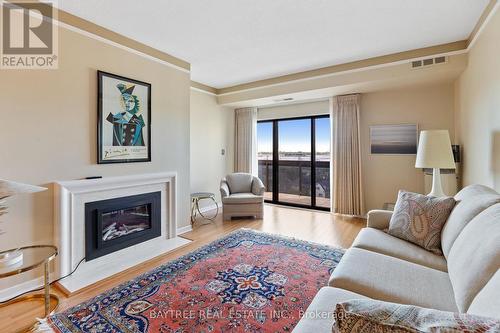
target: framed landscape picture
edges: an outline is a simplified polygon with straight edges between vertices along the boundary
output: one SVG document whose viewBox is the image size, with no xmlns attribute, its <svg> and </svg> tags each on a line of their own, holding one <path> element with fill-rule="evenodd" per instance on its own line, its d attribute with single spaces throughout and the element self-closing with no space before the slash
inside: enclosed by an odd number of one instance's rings
<svg viewBox="0 0 500 333">
<path fill-rule="evenodd" d="M 414 124 L 404 124 L 402 125 L 382 125 L 370 126 L 370 148 L 371 154 L 385 154 L 408 155 L 412 155 L 417 153 L 418 125 Z"/>
<path fill-rule="evenodd" d="M 113 163 L 146 162 L 151 161 L 151 84 L 104 72 L 98 71 L 98 164 Z"/>
</svg>

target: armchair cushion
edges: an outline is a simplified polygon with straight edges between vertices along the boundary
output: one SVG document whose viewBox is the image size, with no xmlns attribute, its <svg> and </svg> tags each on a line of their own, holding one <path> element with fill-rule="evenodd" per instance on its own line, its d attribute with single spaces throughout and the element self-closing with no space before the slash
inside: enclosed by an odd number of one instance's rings
<svg viewBox="0 0 500 333">
<path fill-rule="evenodd" d="M 262 182 L 259 178 L 254 176 L 253 178 L 252 185 L 252 193 L 255 195 L 261 196 L 264 194 L 265 188 L 264 184 Z"/>
<path fill-rule="evenodd" d="M 220 185 L 220 189 L 221 197 L 222 199 L 230 195 L 229 188 L 226 179 L 222 179 Z"/>
<path fill-rule="evenodd" d="M 226 180 L 231 194 L 238 193 L 251 193 L 252 189 L 253 175 L 246 173 L 233 173 L 226 176 Z"/>
<path fill-rule="evenodd" d="M 263 202 L 263 198 L 262 196 L 258 196 L 251 193 L 235 193 L 223 198 L 222 200 L 224 204 L 248 204 L 261 203 Z"/>
</svg>

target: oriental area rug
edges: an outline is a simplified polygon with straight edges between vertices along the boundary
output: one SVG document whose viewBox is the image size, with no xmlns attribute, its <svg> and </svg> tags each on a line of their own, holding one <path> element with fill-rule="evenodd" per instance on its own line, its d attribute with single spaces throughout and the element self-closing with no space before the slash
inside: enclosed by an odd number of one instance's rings
<svg viewBox="0 0 500 333">
<path fill-rule="evenodd" d="M 165 332 L 290 332 L 297 323 L 319 289 L 327 284 L 330 275 L 342 257 L 345 250 L 289 238 L 246 229 L 240 229 L 176 260 L 170 262 L 79 305 L 49 317 L 45 324 L 55 332 Z"/>
</svg>

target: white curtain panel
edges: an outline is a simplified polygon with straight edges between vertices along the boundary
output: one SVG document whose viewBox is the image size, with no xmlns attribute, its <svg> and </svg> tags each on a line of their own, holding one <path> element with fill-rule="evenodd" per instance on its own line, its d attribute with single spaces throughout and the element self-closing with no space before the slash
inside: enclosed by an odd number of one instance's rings
<svg viewBox="0 0 500 333">
<path fill-rule="evenodd" d="M 360 127 L 360 94 L 337 96 L 330 99 L 330 109 L 332 125 L 332 148 L 331 157 L 332 165 L 330 178 L 332 182 L 332 205 L 331 209 L 334 213 L 357 216 L 363 216 L 365 212 L 362 179 Z"/>
<path fill-rule="evenodd" d="M 257 158 L 257 108 L 244 108 L 235 110 L 235 172 L 243 172 L 250 173 L 257 175 L 258 171 Z"/>
</svg>

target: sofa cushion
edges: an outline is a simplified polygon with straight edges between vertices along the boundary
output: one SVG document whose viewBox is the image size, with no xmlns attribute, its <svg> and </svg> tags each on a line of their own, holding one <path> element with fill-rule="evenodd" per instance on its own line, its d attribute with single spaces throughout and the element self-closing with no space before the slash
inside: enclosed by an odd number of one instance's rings
<svg viewBox="0 0 500 333">
<path fill-rule="evenodd" d="M 248 173 L 233 173 L 226 176 L 226 180 L 230 190 L 230 194 L 237 193 L 251 193 L 252 191 L 251 187 L 252 187 L 253 176 Z"/>
<path fill-rule="evenodd" d="M 495 319 L 476 316 L 468 314 L 460 314 L 408 305 L 362 299 L 357 299 L 344 302 L 337 304 L 334 314 L 335 321 L 331 332 L 340 333 L 387 332 L 398 333 L 436 332 L 434 333 L 469 332 L 493 333 L 500 331 L 500 321 Z"/>
<path fill-rule="evenodd" d="M 372 228 L 363 228 L 359 233 L 353 243 L 353 247 L 361 248 L 408 261 L 428 267 L 446 272 L 447 272 L 447 264 L 445 259 L 442 255 L 437 255 L 409 242 L 400 239 L 392 236 L 383 231 Z"/>
<path fill-rule="evenodd" d="M 494 194 L 498 195 L 498 193 L 493 189 L 489 187 L 482 185 L 478 184 L 474 184 L 465 187 L 456 194 L 454 198 L 458 201 L 462 201 L 478 195 L 489 194 Z"/>
<path fill-rule="evenodd" d="M 426 267 L 396 258 L 358 248 L 350 248 L 345 254 L 331 276 L 329 282 L 330 286 L 344 289 L 367 296 L 367 297 L 384 301 L 427 307 L 445 311 L 456 311 L 457 307 L 455 303 L 453 289 L 447 273 Z"/>
<path fill-rule="evenodd" d="M 465 226 L 477 215 L 489 207 L 500 202 L 500 195 L 485 192 L 481 193 L 479 192 L 479 188 L 475 188 L 475 191 L 465 192 L 468 193 L 478 193 L 475 195 L 466 196 L 461 193 L 457 194 L 455 198 L 462 198 L 456 205 L 450 215 L 442 231 L 441 237 L 442 249 L 444 256 L 448 257 L 451 248 L 456 239 Z"/>
<path fill-rule="evenodd" d="M 475 297 L 497 271 L 500 267 L 500 204 L 495 204 L 484 211 L 470 221 L 457 238 L 452 247 L 448 257 L 448 270 L 453 287 L 458 308 L 462 312 L 466 312 Z"/>
<path fill-rule="evenodd" d="M 497 270 L 493 277 L 489 280 L 485 287 L 478 293 L 472 302 L 467 312 L 467 313 L 482 316 L 490 317 L 500 319 L 500 270 Z"/>
<path fill-rule="evenodd" d="M 393 214 L 390 221 L 388 232 L 391 235 L 411 242 L 435 253 L 441 254 L 441 231 L 449 216 L 455 204 L 455 199 L 450 197 L 436 197 L 403 191 L 399 191 L 397 200 Z"/>
<path fill-rule="evenodd" d="M 322 287 L 316 295 L 299 322 L 295 327 L 293 333 L 330 332 L 335 318 L 333 316 L 336 304 L 342 302 L 353 299 L 367 299 L 367 297 L 346 290 L 329 287 Z"/>
<path fill-rule="evenodd" d="M 263 201 L 263 196 L 258 196 L 251 193 L 235 193 L 223 198 L 222 200 L 224 204 L 245 204 L 258 203 L 262 203 Z"/>
</svg>

